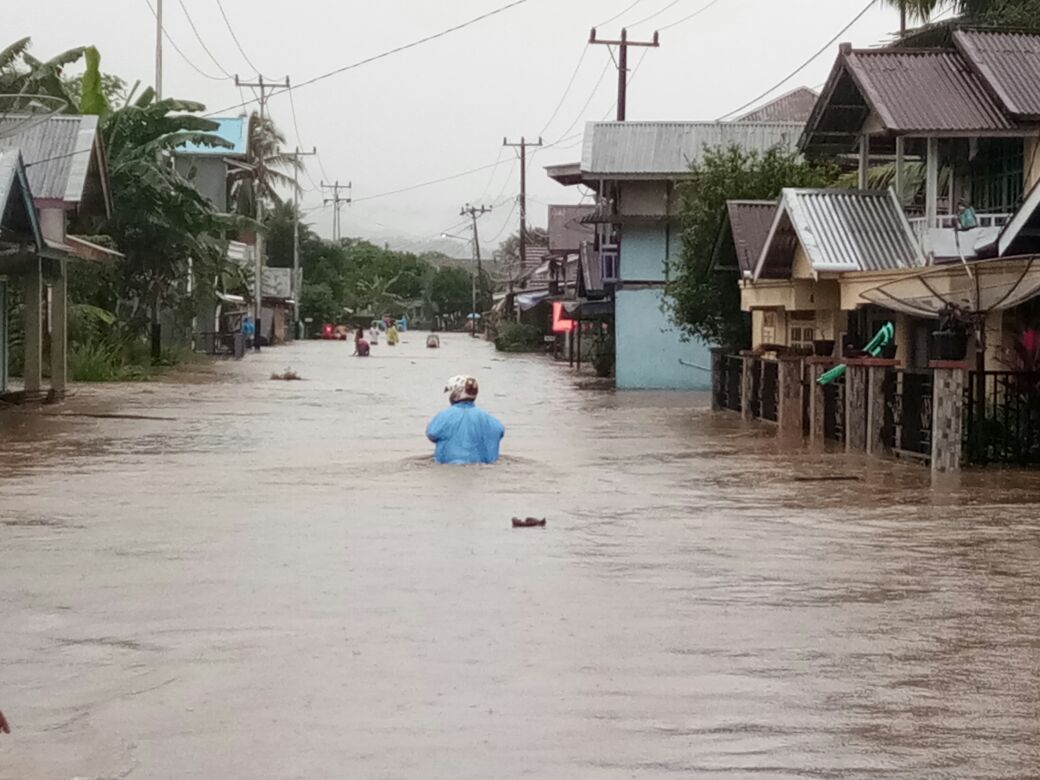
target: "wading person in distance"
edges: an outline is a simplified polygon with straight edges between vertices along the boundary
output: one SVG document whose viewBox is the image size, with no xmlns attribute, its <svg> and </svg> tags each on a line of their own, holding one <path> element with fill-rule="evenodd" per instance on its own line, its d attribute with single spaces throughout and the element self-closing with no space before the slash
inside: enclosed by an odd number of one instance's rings
<svg viewBox="0 0 1040 780">
<path fill-rule="evenodd" d="M 444 391 L 449 393 L 450 407 L 437 414 L 428 426 L 426 433 L 428 439 L 436 445 L 435 460 L 441 464 L 452 464 L 493 463 L 498 460 L 500 443 L 505 431 L 502 423 L 490 414 L 474 406 L 479 390 L 477 379 L 466 376 L 455 376 L 450 379 Z"/>
</svg>

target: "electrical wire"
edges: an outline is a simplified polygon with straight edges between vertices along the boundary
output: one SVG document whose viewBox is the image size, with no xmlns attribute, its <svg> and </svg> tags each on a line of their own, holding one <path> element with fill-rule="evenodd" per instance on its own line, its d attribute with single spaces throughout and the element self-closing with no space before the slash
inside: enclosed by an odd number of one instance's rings
<svg viewBox="0 0 1040 780">
<path fill-rule="evenodd" d="M 226 13 L 221 0 L 215 1 L 227 28 L 239 52 L 242 56 L 248 66 L 256 73 L 259 78 L 262 75 L 260 70 L 251 60 L 246 53 L 235 32 Z"/>
<path fill-rule="evenodd" d="M 500 146 L 498 155 L 496 159 L 496 167 L 493 168 L 483 192 L 477 200 L 482 203 L 490 191 L 492 185 L 498 170 L 497 164 L 500 162 L 505 152 L 506 146 Z"/>
<path fill-rule="evenodd" d="M 551 115 L 539 133 L 539 138 L 544 134 L 558 114 L 570 92 L 590 47 L 587 41 L 562 95 Z"/>
<path fill-rule="evenodd" d="M 518 198 L 513 198 L 513 206 L 507 215 L 501 227 L 494 237 L 484 239 L 489 246 L 497 241 L 511 224 L 511 220 L 517 209 L 518 205 Z"/>
<path fill-rule="evenodd" d="M 606 20 L 595 25 L 597 27 L 602 27 L 618 19 L 644 1 L 645 0 L 636 0 L 613 16 Z"/>
<path fill-rule="evenodd" d="M 183 0 L 178 0 L 185 17 L 199 44 L 219 71 L 227 78 L 234 78 L 219 62 L 205 43 L 194 22 Z"/>
<path fill-rule="evenodd" d="M 376 199 L 398 194 L 460 178 L 482 171 L 487 170 L 498 165 L 505 163 L 506 161 L 498 162 L 480 166 L 457 173 L 393 190 L 353 199 L 353 202 L 357 203 Z"/>
<path fill-rule="evenodd" d="M 661 32 L 667 30 L 684 23 L 694 18 L 717 4 L 721 0 L 711 0 L 707 4 L 686 16 L 679 19 L 662 27 L 657 28 L 657 32 Z"/>
<path fill-rule="evenodd" d="M 655 18 L 679 3 L 682 0 L 672 0 L 663 7 L 657 11 L 635 22 L 629 24 L 628 27 L 634 27 L 642 24 Z"/>
<path fill-rule="evenodd" d="M 827 50 L 876 4 L 874 0 L 870 0 L 858 14 L 808 59 L 781 80 L 759 95 L 735 109 L 721 116 L 717 121 L 724 121 L 729 117 L 742 111 L 754 105 L 790 80 L 807 67 Z"/>
<path fill-rule="evenodd" d="M 365 58 L 282 89 L 272 91 L 269 97 L 273 97 L 288 91 L 302 88 L 343 73 L 416 47 L 451 34 L 529 2 L 529 0 L 512 0 L 504 5 L 438 32 L 413 41 Z M 245 106 L 240 104 L 206 114 L 206 116 L 218 115 Z"/>
<path fill-rule="evenodd" d="M 589 96 L 575 118 L 563 133 L 562 135 L 566 136 L 582 118 L 589 105 L 595 97 L 611 65 L 611 62 L 606 62 L 602 71 Z"/>
<path fill-rule="evenodd" d="M 189 66 L 199 74 L 205 78 L 216 81 L 224 81 L 229 80 L 223 76 L 215 76 L 206 72 L 201 69 L 183 52 L 170 35 L 163 24 L 162 29 L 164 37 L 171 46 Z M 150 0 L 145 0 L 146 4 L 157 21 L 159 17 L 156 10 L 152 5 Z M 242 104 L 243 106 L 249 104 L 250 101 Z M 205 116 L 212 116 L 216 114 L 209 114 Z"/>
</svg>

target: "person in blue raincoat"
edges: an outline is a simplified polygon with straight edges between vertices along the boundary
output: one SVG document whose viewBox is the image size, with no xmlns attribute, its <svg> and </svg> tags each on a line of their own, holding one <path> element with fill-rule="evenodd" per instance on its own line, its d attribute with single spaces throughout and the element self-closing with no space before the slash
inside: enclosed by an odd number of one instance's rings
<svg viewBox="0 0 1040 780">
<path fill-rule="evenodd" d="M 477 379 L 466 376 L 455 376 L 450 379 L 445 389 L 449 393 L 450 407 L 437 414 L 427 427 L 426 437 L 436 445 L 435 460 L 441 464 L 493 463 L 498 459 L 500 442 L 505 432 L 504 425 L 493 416 L 474 405 L 479 391 Z"/>
</svg>

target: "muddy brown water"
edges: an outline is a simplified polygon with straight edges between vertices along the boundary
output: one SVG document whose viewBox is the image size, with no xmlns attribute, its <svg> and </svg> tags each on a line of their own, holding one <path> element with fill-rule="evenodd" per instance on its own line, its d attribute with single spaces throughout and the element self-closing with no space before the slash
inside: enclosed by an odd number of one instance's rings
<svg viewBox="0 0 1040 780">
<path fill-rule="evenodd" d="M 926 471 L 913 465 L 783 449 L 768 430 L 712 414 L 696 394 L 617 393 L 578 389 L 564 370 L 539 357 L 498 358 L 487 344 L 456 336 L 427 351 L 421 334 L 409 333 L 397 349 L 380 344 L 369 361 L 349 358 L 350 344 L 317 342 L 279 348 L 172 382 L 84 387 L 61 410 L 0 414 L 0 704 L 14 730 L 0 739 L 0 778 L 7 780 L 90 778 L 1019 778 L 1040 776 L 1040 482 L 1029 472 L 993 472 L 932 486 Z M 489 467 L 434 467 L 422 428 L 444 403 L 443 382 L 456 372 L 480 377 L 482 403 L 507 424 L 502 463 Z M 546 528 L 511 529 L 512 515 L 547 516 Z M 289 365 L 306 381 L 272 383 L 267 376 Z"/>
</svg>

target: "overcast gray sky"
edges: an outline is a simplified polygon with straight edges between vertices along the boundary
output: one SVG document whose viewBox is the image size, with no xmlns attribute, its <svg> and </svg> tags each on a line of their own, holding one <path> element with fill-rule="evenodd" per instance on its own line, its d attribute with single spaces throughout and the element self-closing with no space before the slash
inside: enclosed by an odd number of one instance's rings
<svg viewBox="0 0 1040 780">
<path fill-rule="evenodd" d="M 617 79 L 606 47 L 588 47 L 572 87 L 557 115 L 549 121 L 582 54 L 591 27 L 625 10 L 634 0 L 528 0 L 515 8 L 440 39 L 299 89 L 294 93 L 300 133 L 297 138 L 287 95 L 274 98 L 269 107 L 292 145 L 317 146 L 322 163 L 308 159 L 310 177 L 353 181 L 354 204 L 343 209 L 343 232 L 397 245 L 434 241 L 443 232 L 464 233 L 457 213 L 464 202 L 491 204 L 495 210 L 481 219 L 482 242 L 491 248 L 515 229 L 518 171 L 513 150 L 501 149 L 502 136 L 537 138 L 540 132 L 547 143 L 580 133 L 586 120 L 611 119 Z M 695 18 L 673 24 L 709 4 L 709 0 L 642 0 L 599 32 L 613 38 L 626 23 L 632 37 L 646 37 L 661 26 L 661 48 L 648 50 L 629 88 L 629 120 L 709 120 L 731 110 L 768 88 L 815 52 L 864 8 L 865 0 L 718 0 Z M 441 30 L 506 4 L 508 0 L 295 0 L 221 0 L 247 56 L 269 77 L 302 81 Z M 104 8 L 80 0 L 38 0 L 33 3 L 5 3 L 4 26 L 8 40 L 31 34 L 34 54 L 42 59 L 75 45 L 92 44 L 100 48 L 103 70 L 150 85 L 154 79 L 154 19 L 147 0 L 104 0 Z M 256 76 L 232 41 L 215 0 L 164 0 L 166 32 L 197 68 L 220 79 L 205 78 L 167 44 L 164 55 L 165 94 L 199 100 L 215 110 L 241 102 L 240 92 L 204 51 L 189 25 L 181 1 L 222 69 L 251 78 Z M 580 159 L 580 136 L 533 156 L 529 166 L 529 223 L 545 225 L 547 204 L 576 202 L 581 194 L 547 179 L 542 166 Z M 896 10 L 875 5 L 842 38 L 864 47 L 885 40 L 898 25 Z M 799 85 L 816 86 L 824 81 L 836 55 L 837 43 L 775 95 Z M 305 194 L 303 201 L 318 232 L 329 235 L 331 220 L 316 189 Z M 498 162 L 495 168 L 395 195 L 380 194 Z M 468 256 L 466 244 L 447 241 L 439 248 Z M 642 59 L 640 50 L 633 50 L 632 67 Z"/>
</svg>

